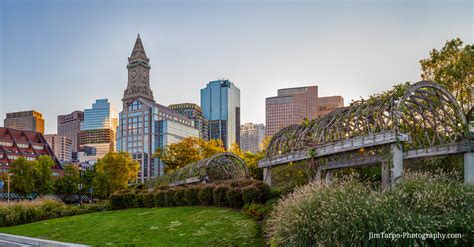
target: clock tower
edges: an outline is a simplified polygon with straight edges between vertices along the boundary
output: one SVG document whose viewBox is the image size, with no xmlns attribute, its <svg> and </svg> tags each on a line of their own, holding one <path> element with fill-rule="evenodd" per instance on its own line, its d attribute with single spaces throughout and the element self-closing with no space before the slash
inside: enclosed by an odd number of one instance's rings
<svg viewBox="0 0 474 247">
<path fill-rule="evenodd" d="M 127 87 L 124 92 L 124 95 L 122 100 L 124 104 L 124 109 L 126 109 L 127 105 L 134 99 L 138 97 L 142 97 L 150 100 L 154 102 L 153 93 L 150 87 L 149 77 L 149 73 L 150 69 L 149 60 L 146 55 L 139 33 L 130 57 L 128 59 L 128 63 L 127 67 L 128 73 L 128 82 Z"/>
</svg>

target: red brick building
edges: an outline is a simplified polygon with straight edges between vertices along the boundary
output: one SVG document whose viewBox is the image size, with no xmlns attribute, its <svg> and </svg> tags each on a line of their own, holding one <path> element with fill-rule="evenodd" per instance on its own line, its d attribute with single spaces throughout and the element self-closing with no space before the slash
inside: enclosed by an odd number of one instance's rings
<svg viewBox="0 0 474 247">
<path fill-rule="evenodd" d="M 278 91 L 278 96 L 266 98 L 266 136 L 271 136 L 277 133 L 281 129 L 288 126 L 296 124 L 301 124 L 304 119 L 314 119 L 320 116 L 322 116 L 339 107 L 343 107 L 344 104 L 342 96 L 318 97 L 318 86 L 309 86 L 307 87 L 303 87 L 280 89 Z"/>
<path fill-rule="evenodd" d="M 62 172 L 62 167 L 59 161 L 55 156 L 52 150 L 44 137 L 40 132 L 28 131 L 0 127 L 0 175 L 8 172 L 11 162 L 20 157 L 24 157 L 28 160 L 35 160 L 37 156 L 43 155 L 47 155 L 52 157 L 56 165 L 52 169 L 53 176 L 61 176 Z"/>
</svg>

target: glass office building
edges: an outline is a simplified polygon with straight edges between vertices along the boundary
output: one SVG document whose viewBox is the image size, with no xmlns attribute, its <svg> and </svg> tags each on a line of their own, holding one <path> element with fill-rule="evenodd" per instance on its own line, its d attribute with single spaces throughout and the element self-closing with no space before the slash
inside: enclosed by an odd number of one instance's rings
<svg viewBox="0 0 474 247">
<path fill-rule="evenodd" d="M 99 99 L 94 103 L 92 104 L 92 108 L 84 110 L 84 120 L 81 124 L 80 141 L 80 145 L 82 148 L 87 147 L 92 147 L 96 149 L 96 154 L 97 158 L 102 158 L 106 153 L 115 151 L 115 133 L 118 123 L 117 111 L 112 107 L 108 99 Z"/>
<path fill-rule="evenodd" d="M 215 81 L 210 81 L 205 88 L 201 89 L 201 106 L 204 117 L 209 121 L 208 129 L 209 133 L 208 135 L 210 139 L 221 139 L 226 149 L 231 147 L 232 143 L 236 143 L 240 145 L 240 91 L 230 80 L 217 80 Z"/>
</svg>

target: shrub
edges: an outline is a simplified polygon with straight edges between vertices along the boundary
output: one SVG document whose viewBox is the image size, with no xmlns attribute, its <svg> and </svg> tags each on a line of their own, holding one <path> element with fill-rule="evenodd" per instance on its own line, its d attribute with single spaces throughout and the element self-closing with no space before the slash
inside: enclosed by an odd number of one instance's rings
<svg viewBox="0 0 474 247">
<path fill-rule="evenodd" d="M 174 204 L 177 206 L 182 206 L 186 205 L 185 196 L 185 190 L 186 192 L 187 188 L 177 188 L 175 191 L 173 196 L 174 200 Z"/>
<path fill-rule="evenodd" d="M 184 194 L 184 199 L 187 205 L 193 206 L 195 205 L 199 205 L 200 202 L 198 196 L 200 189 L 199 187 L 195 186 L 190 186 L 192 187 L 188 187 Z"/>
<path fill-rule="evenodd" d="M 213 192 L 214 186 L 211 185 L 207 185 L 202 187 L 201 188 L 198 195 L 199 201 L 204 205 L 212 205 L 213 201 Z"/>
<path fill-rule="evenodd" d="M 257 187 L 253 185 L 243 188 L 242 195 L 243 202 L 244 204 L 259 203 L 260 201 L 260 193 Z"/>
<path fill-rule="evenodd" d="M 175 190 L 171 189 L 170 189 L 165 192 L 165 206 L 170 207 L 174 207 L 176 205 L 174 200 L 174 196 Z"/>
<path fill-rule="evenodd" d="M 155 194 L 149 192 L 145 194 L 142 194 L 142 199 L 144 207 L 151 208 L 155 206 L 154 202 Z"/>
<path fill-rule="evenodd" d="M 474 220 L 474 187 L 441 177 L 427 174 L 408 174 L 396 187 L 388 191 L 374 190 L 373 186 L 361 183 L 353 178 L 336 179 L 329 184 L 323 183 L 312 183 L 300 188 L 280 201 L 275 207 L 267 222 L 267 231 L 272 243 L 277 246 L 377 246 L 471 246 L 474 242 L 472 233 Z M 383 232 L 390 233 L 461 233 L 463 237 L 459 239 L 452 238 L 448 239 L 375 239 L 369 240 L 370 232 L 375 233 Z"/>
<path fill-rule="evenodd" d="M 264 217 L 264 205 L 256 203 L 250 203 L 252 204 L 247 204 L 242 208 L 242 212 L 247 215 L 257 220 L 262 220 Z"/>
<path fill-rule="evenodd" d="M 137 203 L 137 196 L 135 193 L 131 192 L 117 192 L 112 194 L 109 198 L 110 205 L 112 209 L 118 209 L 133 208 L 138 206 Z"/>
<path fill-rule="evenodd" d="M 272 193 L 270 188 L 268 185 L 261 181 L 259 181 L 255 183 L 255 187 L 258 189 L 259 193 L 259 203 L 264 203 L 269 200 L 272 196 Z"/>
<path fill-rule="evenodd" d="M 229 188 L 225 185 L 221 185 L 216 187 L 215 187 L 213 191 L 213 200 L 216 206 L 224 206 L 228 203 L 227 202 L 226 194 Z"/>
<path fill-rule="evenodd" d="M 154 206 L 157 207 L 162 207 L 166 206 L 166 191 L 160 190 L 153 193 L 154 197 Z"/>
<path fill-rule="evenodd" d="M 241 189 L 235 188 L 229 188 L 226 195 L 227 205 L 234 208 L 241 208 L 243 205 L 242 193 Z"/>
</svg>

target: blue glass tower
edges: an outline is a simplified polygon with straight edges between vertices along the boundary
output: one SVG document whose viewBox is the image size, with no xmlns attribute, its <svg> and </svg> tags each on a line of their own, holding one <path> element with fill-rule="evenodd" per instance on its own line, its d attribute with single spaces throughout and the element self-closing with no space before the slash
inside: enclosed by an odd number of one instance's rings
<svg viewBox="0 0 474 247">
<path fill-rule="evenodd" d="M 240 145 L 240 91 L 230 80 L 217 80 L 215 81 L 210 81 L 205 88 L 201 89 L 201 106 L 204 117 L 209 121 L 208 131 L 209 131 L 208 135 L 210 139 L 221 139 L 226 149 L 229 149 L 234 142 Z"/>
</svg>

